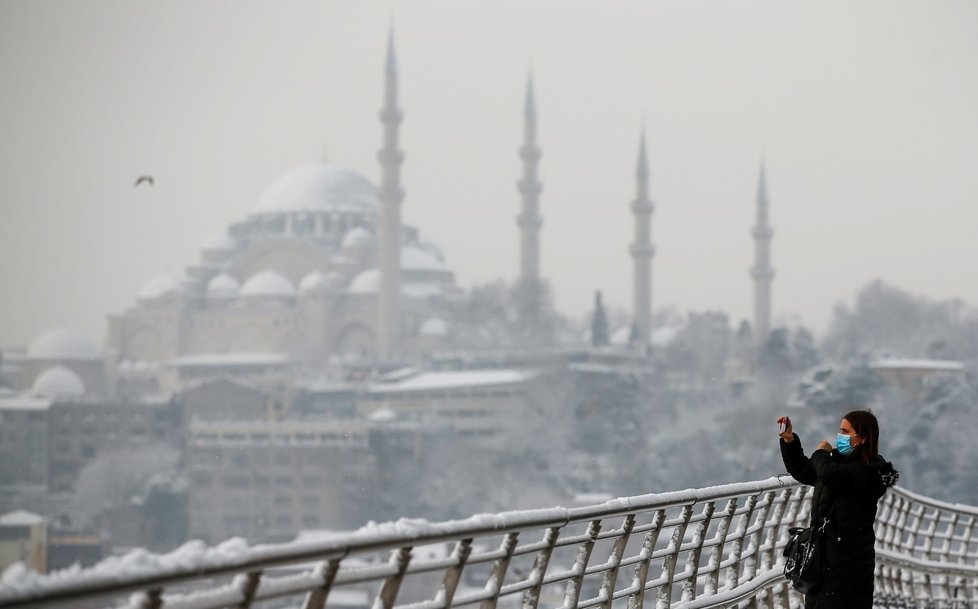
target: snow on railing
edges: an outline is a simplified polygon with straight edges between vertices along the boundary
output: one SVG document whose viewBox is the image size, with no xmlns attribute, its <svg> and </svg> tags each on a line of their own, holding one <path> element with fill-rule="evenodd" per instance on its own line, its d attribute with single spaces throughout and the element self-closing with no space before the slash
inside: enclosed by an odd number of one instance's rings
<svg viewBox="0 0 978 609">
<path fill-rule="evenodd" d="M 481 609 L 593 609 L 748 607 L 798 607 L 801 599 L 783 580 L 781 553 L 789 527 L 807 524 L 811 490 L 784 476 L 759 481 L 616 499 L 599 505 L 478 515 L 464 520 L 437 523 L 405 519 L 307 541 L 249 547 L 242 539 L 230 540 L 210 549 L 194 541 L 169 554 L 157 556 L 141 551 L 104 561 L 95 567 L 43 575 L 8 570 L 0 584 L 0 608 L 51 606 L 207 609 L 222 607 L 286 607 L 356 609 L 447 609 L 466 606 Z M 877 592 L 884 603 L 909 606 L 920 600 L 941 599 L 975 602 L 978 579 L 977 508 L 942 503 L 893 488 L 881 504 L 878 526 Z"/>
</svg>

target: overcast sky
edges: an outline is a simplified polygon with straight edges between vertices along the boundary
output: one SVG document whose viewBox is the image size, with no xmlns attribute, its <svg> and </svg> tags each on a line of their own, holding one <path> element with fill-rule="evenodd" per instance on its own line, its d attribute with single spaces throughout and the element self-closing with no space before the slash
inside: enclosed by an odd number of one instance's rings
<svg viewBox="0 0 978 609">
<path fill-rule="evenodd" d="M 978 2 L 962 1 L 479 0 L 99 1 L 3 0 L 0 4 L 0 286 L 0 346 L 24 345 L 44 330 L 66 324 L 102 342 L 106 315 L 129 308 L 144 281 L 198 260 L 201 240 L 248 214 L 266 185 L 295 166 L 327 157 L 376 181 L 383 59 L 389 23 L 395 24 L 403 109 L 404 219 L 441 246 L 461 285 L 514 278 L 518 264 L 516 217 L 523 96 L 528 66 L 534 67 L 542 160 L 542 272 L 552 283 L 560 311 L 583 315 L 599 287 L 612 307 L 631 303 L 629 244 L 637 144 L 644 115 L 652 170 L 654 307 L 727 310 L 735 323 L 751 313 L 752 222 L 759 165 L 766 156 L 772 217 L 775 321 L 800 321 L 822 332 L 836 303 L 851 300 L 858 288 L 876 277 L 921 295 L 978 301 Z M 133 189 L 136 175 L 155 175 L 155 187 Z"/>
</svg>

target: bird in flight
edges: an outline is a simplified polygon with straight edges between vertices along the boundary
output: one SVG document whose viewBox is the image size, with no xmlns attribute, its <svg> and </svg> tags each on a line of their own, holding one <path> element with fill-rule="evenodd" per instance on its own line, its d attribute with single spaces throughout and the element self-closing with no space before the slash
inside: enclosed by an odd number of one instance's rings
<svg viewBox="0 0 978 609">
<path fill-rule="evenodd" d="M 141 183 L 146 183 L 151 186 L 155 185 L 154 184 L 154 178 L 149 175 L 143 175 L 138 177 L 134 184 L 134 187 L 139 187 Z"/>
</svg>

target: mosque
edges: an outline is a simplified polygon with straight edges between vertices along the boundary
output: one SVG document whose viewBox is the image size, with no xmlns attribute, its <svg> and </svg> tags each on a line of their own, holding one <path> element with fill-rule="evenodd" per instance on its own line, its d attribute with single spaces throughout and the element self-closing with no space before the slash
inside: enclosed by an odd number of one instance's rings
<svg viewBox="0 0 978 609">
<path fill-rule="evenodd" d="M 378 155 L 381 179 L 378 188 L 356 171 L 325 163 L 300 166 L 269 184 L 249 214 L 202 243 L 200 260 L 188 267 L 182 276 L 164 274 L 147 281 L 128 310 L 110 317 L 104 355 L 71 330 L 55 330 L 36 339 L 27 352 L 20 386 L 29 388 L 54 367 L 59 391 L 105 392 L 131 393 L 177 390 L 195 379 L 222 376 L 281 378 L 285 372 L 335 362 L 383 362 L 414 361 L 443 347 L 452 326 L 453 308 L 465 298 L 437 245 L 423 239 L 417 228 L 402 224 L 400 168 L 404 156 L 399 147 L 398 73 L 392 36 L 386 54 L 384 98 L 380 114 L 384 138 Z M 518 183 L 521 205 L 516 221 L 520 234 L 520 263 L 517 285 L 522 288 L 521 318 L 529 325 L 539 313 L 541 193 L 535 100 L 530 78 L 524 106 L 524 141 L 519 150 L 524 169 Z M 650 344 L 652 328 L 652 265 L 650 175 L 644 134 L 640 140 L 636 177 L 636 195 L 629 208 L 634 216 L 634 239 L 628 250 L 633 262 L 633 335 L 640 350 Z M 767 192 L 762 166 L 758 189 L 754 268 L 755 338 L 764 340 L 770 327 L 771 269 Z"/>
</svg>

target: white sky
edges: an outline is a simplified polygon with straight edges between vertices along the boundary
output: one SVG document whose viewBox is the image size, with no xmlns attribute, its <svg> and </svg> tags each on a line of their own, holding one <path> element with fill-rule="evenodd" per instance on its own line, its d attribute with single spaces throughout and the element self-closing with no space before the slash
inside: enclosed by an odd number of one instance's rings
<svg viewBox="0 0 978 609">
<path fill-rule="evenodd" d="M 265 185 L 292 167 L 321 158 L 325 139 L 329 160 L 376 178 L 383 60 L 388 23 L 395 22 L 403 110 L 405 219 L 442 247 L 461 285 L 516 276 L 519 157 L 524 81 L 532 60 L 540 121 L 543 231 L 542 269 L 555 288 L 558 307 L 569 315 L 586 312 L 598 287 L 612 306 L 628 307 L 631 300 L 629 244 L 637 138 L 645 114 L 652 171 L 655 308 L 725 309 L 735 322 L 750 315 L 753 213 L 761 151 L 767 159 L 774 246 L 776 321 L 797 320 L 823 331 L 834 303 L 850 300 L 858 288 L 876 277 L 922 295 L 978 302 L 978 35 L 978 2 L 962 1 L 479 0 L 97 1 L 4 0 L 0 5 L 0 303 L 0 345 L 24 345 L 46 329 L 65 324 L 102 341 L 106 315 L 129 307 L 146 279 L 198 260 L 201 240 L 249 213 Z M 133 189 L 134 178 L 148 172 L 156 177 L 156 187 Z"/>
</svg>

